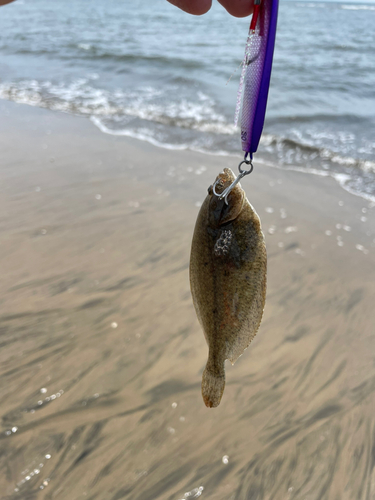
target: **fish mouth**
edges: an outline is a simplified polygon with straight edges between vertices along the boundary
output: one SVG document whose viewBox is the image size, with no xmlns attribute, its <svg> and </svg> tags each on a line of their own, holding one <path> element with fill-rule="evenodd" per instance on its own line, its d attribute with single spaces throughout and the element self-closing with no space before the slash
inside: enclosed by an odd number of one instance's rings
<svg viewBox="0 0 375 500">
<path fill-rule="evenodd" d="M 214 184 L 216 192 L 220 195 L 236 178 L 233 172 L 230 168 L 224 168 L 223 172 L 219 173 L 216 179 Z"/>
<path fill-rule="evenodd" d="M 243 172 L 239 166 L 240 173 L 236 179 L 231 169 L 227 168 L 218 176 L 212 188 L 213 194 L 217 196 L 219 200 L 224 199 L 226 205 L 228 205 L 228 197 L 233 190 L 241 192 L 241 187 L 239 183 L 240 179 L 248 172 Z M 219 192 L 216 191 L 217 184 L 219 187 Z"/>
</svg>

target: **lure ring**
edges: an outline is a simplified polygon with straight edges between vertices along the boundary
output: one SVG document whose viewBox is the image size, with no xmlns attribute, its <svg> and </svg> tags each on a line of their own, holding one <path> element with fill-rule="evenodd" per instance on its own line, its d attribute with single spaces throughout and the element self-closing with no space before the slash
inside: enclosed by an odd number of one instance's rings
<svg viewBox="0 0 375 500">
<path fill-rule="evenodd" d="M 254 167 L 251 161 L 252 160 L 244 160 L 240 162 L 238 166 L 238 169 L 242 177 L 251 173 L 252 173 Z M 242 163 L 243 165 L 245 163 L 246 165 L 250 165 L 250 166 L 249 170 L 243 170 L 241 167 Z"/>
</svg>

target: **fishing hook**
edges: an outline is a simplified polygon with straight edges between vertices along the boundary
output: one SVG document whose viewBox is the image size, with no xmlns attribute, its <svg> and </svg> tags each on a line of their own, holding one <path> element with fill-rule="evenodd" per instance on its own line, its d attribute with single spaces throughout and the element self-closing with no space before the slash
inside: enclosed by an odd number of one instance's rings
<svg viewBox="0 0 375 500">
<path fill-rule="evenodd" d="M 239 174 L 236 179 L 232 183 L 232 184 L 225 189 L 222 193 L 216 193 L 216 185 L 219 181 L 219 179 L 214 182 L 213 188 L 213 192 L 221 201 L 224 197 L 225 204 L 228 205 L 228 195 L 232 190 L 240 181 L 243 177 L 253 172 L 253 168 L 252 159 L 246 159 L 249 154 L 248 152 L 244 155 L 244 160 L 240 162 L 238 166 Z M 243 170 L 241 167 L 243 164 L 250 165 L 249 170 Z"/>
</svg>

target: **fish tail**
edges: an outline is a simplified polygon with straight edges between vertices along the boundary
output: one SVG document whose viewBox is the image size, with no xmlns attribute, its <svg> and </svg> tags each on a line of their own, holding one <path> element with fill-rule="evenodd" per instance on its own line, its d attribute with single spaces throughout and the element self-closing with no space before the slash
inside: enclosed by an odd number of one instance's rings
<svg viewBox="0 0 375 500">
<path fill-rule="evenodd" d="M 212 363 L 208 362 L 202 376 L 202 394 L 205 405 L 210 408 L 219 406 L 224 391 L 225 383 L 225 379 L 224 362 L 221 370 L 213 369 L 211 364 Z"/>
</svg>

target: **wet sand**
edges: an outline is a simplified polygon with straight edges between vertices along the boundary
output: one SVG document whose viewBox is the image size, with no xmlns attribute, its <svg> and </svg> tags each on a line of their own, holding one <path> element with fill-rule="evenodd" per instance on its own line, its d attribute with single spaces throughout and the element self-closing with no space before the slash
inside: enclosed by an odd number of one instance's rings
<svg viewBox="0 0 375 500">
<path fill-rule="evenodd" d="M 85 119 L 0 101 L 1 193 L 0 199 L 1 265 L 0 368 L 1 372 L 0 499 L 176 500 L 199 497 L 212 500 L 302 499 L 308 500 L 375 499 L 375 356 L 374 352 L 375 238 L 374 208 L 368 202 L 341 189 L 333 179 L 256 165 L 254 173 L 242 182 L 249 199 L 261 217 L 268 250 L 268 292 L 263 322 L 255 339 L 233 368 L 228 362 L 226 390 L 219 408 L 206 409 L 200 394 L 201 375 L 207 358 L 207 347 L 193 309 L 188 278 L 190 244 L 198 207 L 218 172 L 227 166 L 236 168 L 237 158 L 208 156 L 186 151 L 169 151 L 129 138 L 104 135 Z"/>
</svg>

